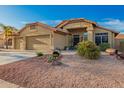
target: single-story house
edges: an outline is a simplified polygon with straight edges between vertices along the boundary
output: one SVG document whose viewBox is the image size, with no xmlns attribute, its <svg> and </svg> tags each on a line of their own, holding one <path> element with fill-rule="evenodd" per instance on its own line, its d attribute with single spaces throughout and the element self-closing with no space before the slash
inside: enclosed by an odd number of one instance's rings
<svg viewBox="0 0 124 93">
<path fill-rule="evenodd" d="M 115 48 L 121 51 L 124 51 L 124 34 L 118 34 L 115 38 Z"/>
<path fill-rule="evenodd" d="M 63 49 L 67 46 L 73 46 L 77 45 L 80 41 L 88 40 L 93 42 L 97 44 L 98 45 L 102 43 L 109 43 L 111 47 L 114 47 L 115 45 L 115 38 L 119 33 L 115 31 L 99 26 L 98 24 L 89 20 L 87 20 L 82 18 L 79 18 L 75 19 L 65 20 L 63 21 L 55 27 L 47 26 L 49 25 L 45 24 L 39 22 L 27 24 L 18 32 L 18 35 L 13 37 L 13 47 L 14 49 L 29 50 L 36 50 L 49 51 L 52 49 L 57 49 L 55 48 Z"/>
<path fill-rule="evenodd" d="M 6 48 L 6 45 L 8 45 L 8 48 L 11 48 L 9 49 L 14 48 L 13 45 L 13 38 L 12 40 L 13 36 L 15 36 L 16 33 L 18 33 L 17 30 L 16 31 L 13 27 L 12 35 L 6 36 L 5 31 L 0 31 L 0 48 Z"/>
</svg>

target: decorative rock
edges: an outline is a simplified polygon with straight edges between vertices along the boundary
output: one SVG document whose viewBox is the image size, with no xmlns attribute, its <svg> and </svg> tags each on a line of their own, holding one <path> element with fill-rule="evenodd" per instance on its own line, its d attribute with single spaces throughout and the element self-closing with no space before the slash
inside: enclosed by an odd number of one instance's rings
<svg viewBox="0 0 124 93">
<path fill-rule="evenodd" d="M 61 65 L 63 63 L 56 61 L 52 62 L 52 65 L 57 66 L 57 65 Z"/>
<path fill-rule="evenodd" d="M 115 50 L 117 49 L 110 48 L 105 50 L 107 51 L 106 52 L 110 54 L 111 55 L 115 54 Z"/>
</svg>

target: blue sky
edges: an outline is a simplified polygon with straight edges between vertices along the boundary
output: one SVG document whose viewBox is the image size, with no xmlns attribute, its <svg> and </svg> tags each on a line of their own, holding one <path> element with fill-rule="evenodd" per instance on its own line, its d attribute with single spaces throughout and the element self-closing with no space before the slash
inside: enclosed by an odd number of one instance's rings
<svg viewBox="0 0 124 93">
<path fill-rule="evenodd" d="M 37 21 L 45 23 L 49 25 L 54 26 L 61 22 L 62 20 L 66 20 L 74 18 L 85 18 L 96 22 L 101 25 L 111 29 L 116 30 L 120 32 L 124 33 L 124 6 L 100 6 L 82 5 L 82 6 L 77 5 L 59 6 L 61 5 L 55 6 L 57 5 L 49 6 L 42 6 L 44 5 L 39 6 L 35 5 L 37 6 L 30 5 L 29 7 L 28 5 L 24 6 L 4 6 L 0 5 L 0 23 L 13 26 L 19 29 L 23 27 L 26 23 L 36 22 Z"/>
</svg>

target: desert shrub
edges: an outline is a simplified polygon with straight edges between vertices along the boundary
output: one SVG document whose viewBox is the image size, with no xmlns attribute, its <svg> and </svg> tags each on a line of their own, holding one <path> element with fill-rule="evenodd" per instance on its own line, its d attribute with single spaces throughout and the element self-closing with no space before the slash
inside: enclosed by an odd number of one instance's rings
<svg viewBox="0 0 124 93">
<path fill-rule="evenodd" d="M 43 53 L 41 52 L 37 52 L 36 54 L 38 57 L 43 56 Z"/>
<path fill-rule="evenodd" d="M 87 42 L 80 42 L 78 45 L 77 50 L 79 55 L 84 56 L 85 54 L 86 47 L 85 44 Z"/>
<path fill-rule="evenodd" d="M 48 57 L 48 62 L 50 63 L 54 61 L 55 59 L 55 57 L 51 56 Z"/>
<path fill-rule="evenodd" d="M 80 56 L 84 56 L 86 58 L 91 59 L 95 59 L 99 58 L 100 54 L 100 50 L 99 49 L 93 42 L 89 41 L 82 41 L 84 42 L 80 42 L 78 45 L 77 49 L 78 53 Z"/>
<path fill-rule="evenodd" d="M 110 48 L 110 44 L 108 43 L 103 43 L 99 45 L 100 50 L 103 51 L 104 51 L 108 48 Z"/>
<path fill-rule="evenodd" d="M 48 57 L 48 62 L 51 63 L 49 62 L 54 62 L 60 55 L 60 54 L 59 50 L 54 50 L 56 51 L 53 51 L 52 55 Z"/>
</svg>

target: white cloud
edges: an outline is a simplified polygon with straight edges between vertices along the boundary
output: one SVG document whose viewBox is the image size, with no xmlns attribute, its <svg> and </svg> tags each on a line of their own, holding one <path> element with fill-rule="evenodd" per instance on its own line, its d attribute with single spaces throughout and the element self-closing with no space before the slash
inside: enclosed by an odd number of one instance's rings
<svg viewBox="0 0 124 93">
<path fill-rule="evenodd" d="M 61 20 L 43 20 L 39 22 L 41 22 L 47 24 L 51 26 L 55 26 L 61 22 L 63 21 Z"/>
<path fill-rule="evenodd" d="M 24 24 L 30 23 L 27 21 L 22 21 L 19 23 Z"/>
<path fill-rule="evenodd" d="M 63 20 L 44 20 L 40 21 L 23 21 L 19 22 L 22 24 L 26 24 L 35 22 L 39 22 L 50 25 L 51 26 L 55 26 L 61 22 Z"/>
<path fill-rule="evenodd" d="M 4 31 L 3 30 L 3 29 L 0 25 L 0 32 Z"/>
<path fill-rule="evenodd" d="M 124 33 L 124 20 L 116 19 L 109 18 L 105 18 L 105 19 L 102 20 L 104 21 L 98 22 L 99 24 L 108 28 L 111 29 Z"/>
</svg>

